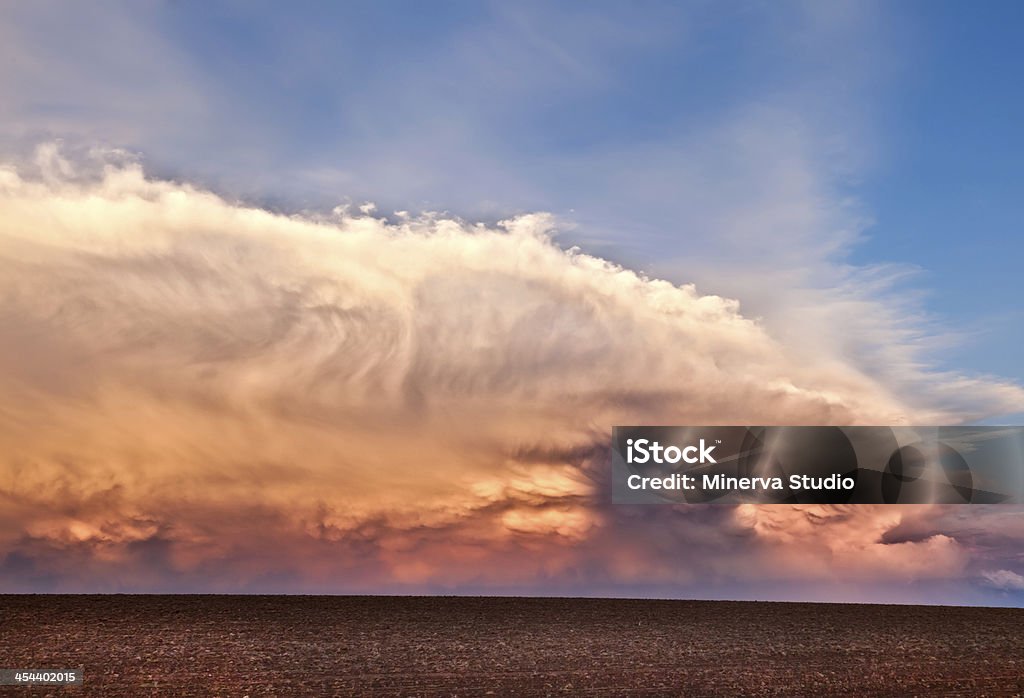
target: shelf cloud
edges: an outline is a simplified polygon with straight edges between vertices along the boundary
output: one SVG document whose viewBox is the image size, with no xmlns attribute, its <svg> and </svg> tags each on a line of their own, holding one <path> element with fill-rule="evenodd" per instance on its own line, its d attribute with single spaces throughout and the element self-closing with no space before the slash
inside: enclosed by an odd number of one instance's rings
<svg viewBox="0 0 1024 698">
<path fill-rule="evenodd" d="M 227 199 L 187 183 L 150 178 L 124 154 L 71 163 L 46 145 L 32 168 L 0 168 L 0 574 L 0 591 L 116 591 L 547 592 L 706 595 L 790 582 L 859 597 L 849 584 L 977 580 L 980 568 L 999 568 L 1001 544 L 973 545 L 979 533 L 941 507 L 612 507 L 607 497 L 607 442 L 613 424 L 920 424 L 963 420 L 957 410 L 893 391 L 844 356 L 794 351 L 732 300 L 649 277 L 552 241 L 553 218 L 534 213 L 483 226 L 442 214 L 382 216 L 371 207 L 288 215 Z M 1024 394 L 1016 385 L 976 380 L 956 384 L 966 399 L 987 401 L 995 412 L 1021 410 Z M 983 576 L 990 586 L 1014 589 L 1016 574 L 1003 570 Z"/>
</svg>

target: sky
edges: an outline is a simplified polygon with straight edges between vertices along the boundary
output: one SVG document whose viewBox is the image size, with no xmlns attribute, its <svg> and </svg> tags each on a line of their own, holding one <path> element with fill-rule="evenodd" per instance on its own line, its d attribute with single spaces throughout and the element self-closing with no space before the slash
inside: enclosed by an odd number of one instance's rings
<svg viewBox="0 0 1024 698">
<path fill-rule="evenodd" d="M 41 2 L 0 5 L 0 284 L 3 475 L 0 504 L 0 587 L 6 590 L 525 593 L 1021 604 L 1024 600 L 1024 517 L 1008 507 L 613 507 L 606 496 L 607 445 L 613 423 L 863 424 L 1016 423 L 1024 413 L 1021 314 L 1022 91 L 1014 31 L 1024 12 L 1017 3 L 480 3 L 98 3 L 87 6 Z"/>
</svg>

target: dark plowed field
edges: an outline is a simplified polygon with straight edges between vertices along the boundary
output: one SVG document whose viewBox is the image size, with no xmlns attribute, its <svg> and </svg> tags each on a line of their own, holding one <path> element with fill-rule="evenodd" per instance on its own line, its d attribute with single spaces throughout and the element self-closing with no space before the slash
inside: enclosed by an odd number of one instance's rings
<svg viewBox="0 0 1024 698">
<path fill-rule="evenodd" d="M 17 695 L 86 695 L 109 696 L 462 695 L 574 694 L 595 695 L 1024 695 L 1024 609 L 999 609 L 772 603 L 561 599 L 227 596 L 0 596 L 0 668 L 85 668 L 84 686 L 76 688 L 6 688 Z"/>
</svg>

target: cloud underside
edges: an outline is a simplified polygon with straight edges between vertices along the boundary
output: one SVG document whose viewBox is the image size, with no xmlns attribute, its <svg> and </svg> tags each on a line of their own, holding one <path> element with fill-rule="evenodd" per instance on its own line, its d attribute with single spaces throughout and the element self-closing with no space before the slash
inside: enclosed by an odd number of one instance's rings
<svg viewBox="0 0 1024 698">
<path fill-rule="evenodd" d="M 613 424 L 895 424 L 952 421 L 962 416 L 892 392 L 848 359 L 823 352 L 812 361 L 779 342 L 730 300 L 647 277 L 550 241 L 548 217 L 528 214 L 489 228 L 442 216 L 375 218 L 372 210 L 328 216 L 286 216 L 230 202 L 185 184 L 147 179 L 136 165 L 109 166 L 101 176 L 80 178 L 58 159 L 36 179 L 0 169 L 0 589 L 10 591 L 481 591 L 696 594 L 799 584 L 811 594 L 842 584 L 846 594 L 895 582 L 968 579 L 1024 535 L 994 524 L 968 527 L 942 507 L 612 507 L 607 500 L 607 443 Z M 967 385 L 1008 409 L 1022 404 L 1019 388 L 978 382 Z M 991 586 L 1013 588 L 1013 572 L 985 576 Z"/>
</svg>

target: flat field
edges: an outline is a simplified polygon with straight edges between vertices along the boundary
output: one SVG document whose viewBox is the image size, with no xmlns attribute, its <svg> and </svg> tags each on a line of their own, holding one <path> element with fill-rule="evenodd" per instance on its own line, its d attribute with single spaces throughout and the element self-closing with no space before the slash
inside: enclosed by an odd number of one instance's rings
<svg viewBox="0 0 1024 698">
<path fill-rule="evenodd" d="M 17 695 L 180 696 L 400 695 L 447 696 L 580 694 L 585 695 L 970 695 L 1024 695 L 1024 609 L 740 602 L 428 597 L 258 596 L 47 596 L 0 595 L 0 668 L 84 668 L 84 685 L 77 688 L 6 688 Z"/>
</svg>

